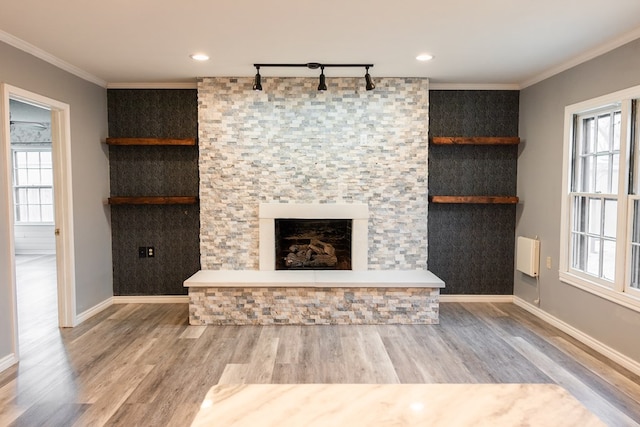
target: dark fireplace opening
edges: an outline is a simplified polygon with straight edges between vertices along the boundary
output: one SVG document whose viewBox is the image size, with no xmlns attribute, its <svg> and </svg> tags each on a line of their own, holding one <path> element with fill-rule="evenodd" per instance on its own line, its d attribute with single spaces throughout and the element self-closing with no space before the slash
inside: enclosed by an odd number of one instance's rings
<svg viewBox="0 0 640 427">
<path fill-rule="evenodd" d="M 352 219 L 275 219 L 275 232 L 276 270 L 351 270 L 352 224 Z"/>
</svg>

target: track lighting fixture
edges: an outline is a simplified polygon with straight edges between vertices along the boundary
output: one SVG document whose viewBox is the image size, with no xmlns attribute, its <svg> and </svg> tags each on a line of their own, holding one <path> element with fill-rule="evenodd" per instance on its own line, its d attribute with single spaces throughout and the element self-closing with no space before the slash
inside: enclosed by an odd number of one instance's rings
<svg viewBox="0 0 640 427">
<path fill-rule="evenodd" d="M 327 89 L 324 72 L 324 66 L 321 66 L 321 73 L 319 77 L 319 80 L 318 91 L 326 91 Z"/>
<path fill-rule="evenodd" d="M 373 82 L 368 70 L 369 70 L 369 66 L 367 66 L 365 67 L 366 71 L 365 78 L 366 86 L 366 90 L 369 91 L 374 89 L 375 88 L 375 84 Z"/>
<path fill-rule="evenodd" d="M 259 70 L 260 70 L 260 66 L 256 66 L 256 70 L 257 72 L 255 76 L 253 88 L 254 91 L 262 91 L 261 78 Z"/>
<path fill-rule="evenodd" d="M 369 73 L 369 68 L 375 66 L 372 64 L 323 64 L 315 62 L 310 63 L 294 64 L 283 64 L 279 63 L 269 64 L 253 64 L 257 71 L 254 82 L 253 89 L 260 92 L 262 89 L 260 71 L 260 67 L 303 67 L 311 69 L 321 69 L 321 73 L 319 77 L 318 91 L 327 91 L 326 79 L 324 72 L 324 67 L 364 67 L 366 71 L 365 77 L 366 87 L 367 91 L 373 90 L 375 86 Z"/>
</svg>

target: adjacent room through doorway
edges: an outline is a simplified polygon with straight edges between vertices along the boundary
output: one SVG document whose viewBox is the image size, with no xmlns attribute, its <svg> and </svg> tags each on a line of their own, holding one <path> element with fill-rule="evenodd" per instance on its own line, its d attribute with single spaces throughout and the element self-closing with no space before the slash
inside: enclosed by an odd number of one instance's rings
<svg viewBox="0 0 640 427">
<path fill-rule="evenodd" d="M 16 270 L 16 293 L 18 309 L 18 335 L 22 355 L 27 357 L 38 343 L 48 342 L 50 336 L 58 336 L 58 294 L 56 264 L 56 251 L 54 213 L 54 188 L 52 150 L 51 110 L 16 100 L 10 98 L 10 131 L 12 194 L 13 203 L 15 272 Z"/>
</svg>

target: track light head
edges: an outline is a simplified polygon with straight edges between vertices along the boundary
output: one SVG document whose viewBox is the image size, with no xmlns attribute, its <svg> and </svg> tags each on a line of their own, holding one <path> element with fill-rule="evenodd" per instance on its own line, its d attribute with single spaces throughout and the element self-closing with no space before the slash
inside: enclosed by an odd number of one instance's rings
<svg viewBox="0 0 640 427">
<path fill-rule="evenodd" d="M 258 66 L 256 66 L 257 73 L 255 76 L 253 88 L 254 91 L 262 91 L 261 78 L 261 76 L 259 72 L 260 67 Z"/>
<path fill-rule="evenodd" d="M 324 72 L 324 66 L 321 66 L 321 73 L 319 77 L 319 80 L 318 91 L 326 91 L 327 89 Z"/>
<path fill-rule="evenodd" d="M 375 84 L 374 84 L 370 75 L 368 71 L 369 69 L 368 65 L 366 68 L 365 80 L 366 82 L 366 90 L 369 91 L 375 89 Z"/>
</svg>

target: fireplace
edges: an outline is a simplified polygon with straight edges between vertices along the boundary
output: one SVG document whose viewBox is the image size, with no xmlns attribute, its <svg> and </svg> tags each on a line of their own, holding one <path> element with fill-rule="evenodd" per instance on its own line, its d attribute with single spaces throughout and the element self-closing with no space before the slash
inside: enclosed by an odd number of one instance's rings
<svg viewBox="0 0 640 427">
<path fill-rule="evenodd" d="M 369 213 L 367 204 L 352 203 L 318 204 L 278 203 L 260 203 L 259 208 L 259 262 L 260 270 L 300 269 L 319 270 L 333 269 L 346 270 L 368 270 L 368 225 Z M 284 230 L 285 237 L 276 238 L 276 229 L 280 229 L 280 236 Z M 307 257 L 317 262 L 304 263 Z M 337 258 L 332 266 L 332 254 Z M 285 265 L 288 256 L 290 260 L 290 266 Z M 289 257 L 290 252 L 296 255 Z M 321 265 L 324 261 L 328 265 Z M 291 246 L 299 246 L 292 249 Z"/>
<path fill-rule="evenodd" d="M 351 251 L 352 219 L 300 219 L 280 218 L 275 220 L 275 270 L 351 270 Z"/>
</svg>

